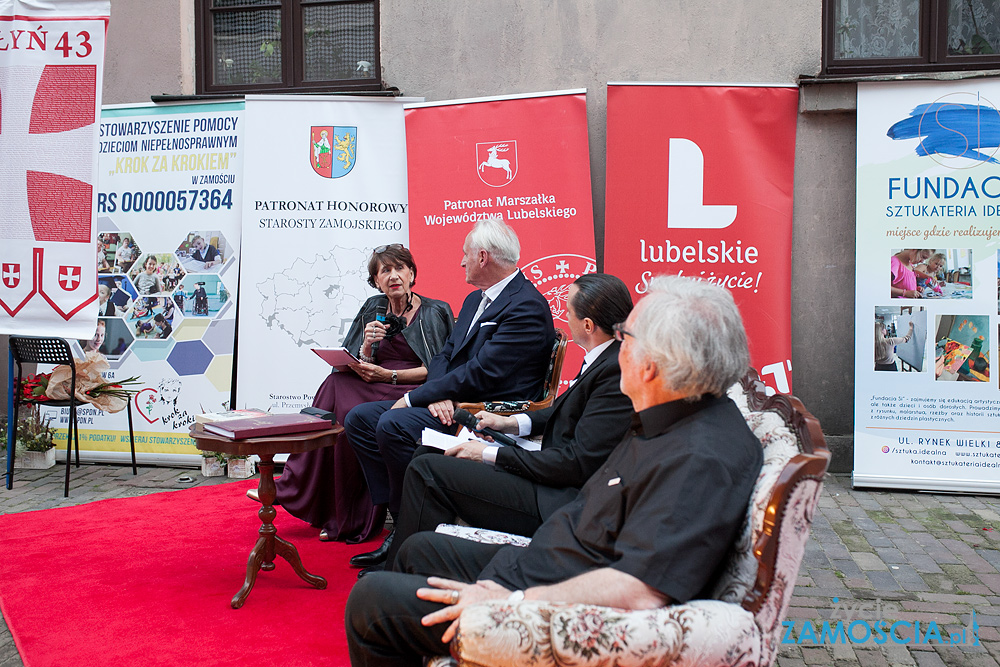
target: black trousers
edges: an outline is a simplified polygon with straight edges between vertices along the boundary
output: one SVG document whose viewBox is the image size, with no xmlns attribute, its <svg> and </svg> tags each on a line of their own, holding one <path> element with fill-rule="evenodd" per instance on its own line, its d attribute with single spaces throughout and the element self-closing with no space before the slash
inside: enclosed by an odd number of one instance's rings
<svg viewBox="0 0 1000 667">
<path fill-rule="evenodd" d="M 425 427 L 444 432 L 448 429 L 425 408 L 408 408 L 390 409 L 395 401 L 381 401 L 360 404 L 349 412 L 344 421 L 344 428 L 361 466 L 366 479 L 373 504 L 385 504 L 393 517 L 399 512 L 404 473 Z"/>
<path fill-rule="evenodd" d="M 448 655 L 448 646 L 440 640 L 447 627 L 447 623 L 426 627 L 419 622 L 422 617 L 443 607 L 440 603 L 424 601 L 416 598 L 416 590 L 427 585 L 427 576 L 435 576 L 472 583 L 499 550 L 519 547 L 480 544 L 459 538 L 424 531 L 413 536 L 400 548 L 396 563 L 396 572 L 373 572 L 359 580 L 350 594 L 345 611 L 345 626 L 352 667 L 421 667 L 423 656 Z"/>
<path fill-rule="evenodd" d="M 391 567 L 399 547 L 411 536 L 422 531 L 433 531 L 439 523 L 451 523 L 460 518 L 472 526 L 522 535 L 531 536 L 544 520 L 538 508 L 536 485 L 521 477 L 497 470 L 486 463 L 429 453 L 421 455 L 426 448 L 420 447 L 405 472 L 400 509 L 394 540 L 388 554 L 387 563 Z"/>
</svg>

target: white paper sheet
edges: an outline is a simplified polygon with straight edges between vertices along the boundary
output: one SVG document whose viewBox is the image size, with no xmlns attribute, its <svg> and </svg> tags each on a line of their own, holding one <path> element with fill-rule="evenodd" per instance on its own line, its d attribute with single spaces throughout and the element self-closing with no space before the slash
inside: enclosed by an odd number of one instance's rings
<svg viewBox="0 0 1000 667">
<path fill-rule="evenodd" d="M 421 440 L 423 445 L 440 449 L 446 450 L 468 441 L 473 440 L 479 440 L 485 442 L 474 435 L 470 430 L 463 426 L 456 436 L 448 435 L 432 429 L 425 428 L 422 433 Z M 541 449 L 541 443 L 520 437 L 511 435 L 510 437 L 514 439 L 518 446 L 529 451 L 537 451 Z M 485 443 L 488 444 L 498 444 L 496 443 Z"/>
</svg>

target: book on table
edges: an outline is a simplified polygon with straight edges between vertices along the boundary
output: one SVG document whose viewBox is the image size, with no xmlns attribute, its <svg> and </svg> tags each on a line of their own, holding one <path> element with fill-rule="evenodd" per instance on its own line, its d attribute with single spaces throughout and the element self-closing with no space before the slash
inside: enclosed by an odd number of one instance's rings
<svg viewBox="0 0 1000 667">
<path fill-rule="evenodd" d="M 292 414 L 268 414 L 263 416 L 238 419 L 215 423 L 202 423 L 202 428 L 207 432 L 234 439 L 242 439 L 280 435 L 287 435 L 328 429 L 332 427 L 332 422 L 315 416 L 298 413 Z"/>
<path fill-rule="evenodd" d="M 218 412 L 208 412 L 195 415 L 195 419 L 196 423 L 202 424 L 254 417 L 261 417 L 270 414 L 265 411 L 257 409 L 240 409 Z"/>
</svg>

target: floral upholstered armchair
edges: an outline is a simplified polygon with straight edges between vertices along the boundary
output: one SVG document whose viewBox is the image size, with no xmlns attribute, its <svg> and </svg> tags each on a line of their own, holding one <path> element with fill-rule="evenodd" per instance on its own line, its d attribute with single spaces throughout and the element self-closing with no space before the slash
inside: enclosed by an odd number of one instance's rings
<svg viewBox="0 0 1000 667">
<path fill-rule="evenodd" d="M 752 495 L 742 532 L 730 551 L 725 572 L 714 589 L 714 598 L 645 611 L 628 611 L 590 605 L 575 605 L 528 601 L 493 601 L 471 606 L 462 613 L 459 632 L 451 647 L 452 658 L 439 659 L 433 663 L 484 666 L 665 666 L 763 666 L 773 664 L 779 647 L 781 622 L 789 604 L 830 456 L 818 422 L 793 395 L 767 396 L 755 370 L 728 391 L 764 448 L 764 463 Z M 463 533 L 471 539 L 483 539 L 483 531 L 442 525 L 441 532 Z M 492 533 L 486 539 L 503 539 Z"/>
</svg>

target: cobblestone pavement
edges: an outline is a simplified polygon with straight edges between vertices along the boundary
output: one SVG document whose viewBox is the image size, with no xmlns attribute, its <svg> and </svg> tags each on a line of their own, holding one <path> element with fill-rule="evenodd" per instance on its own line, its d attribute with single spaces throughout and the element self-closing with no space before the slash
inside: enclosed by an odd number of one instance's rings
<svg viewBox="0 0 1000 667">
<path fill-rule="evenodd" d="M 792 636 L 802 641 L 783 645 L 776 662 L 781 667 L 861 665 L 867 667 L 895 665 L 986 667 L 1000 664 L 1000 497 L 851 490 L 849 475 L 829 475 L 799 575 L 787 620 L 794 624 Z M 129 467 L 90 464 L 73 470 L 70 499 L 62 498 L 63 468 L 59 465 L 47 471 L 16 471 L 13 491 L 0 488 L 0 514 L 75 505 L 106 498 L 129 497 L 193 486 L 226 483 L 228 478 L 203 478 L 197 470 L 143 466 L 134 478 Z M 921 644 L 857 642 L 820 645 L 821 622 L 851 619 L 920 622 L 922 638 L 935 621 L 943 636 L 967 626 L 974 611 L 980 646 L 952 646 L 932 640 Z M 21 667 L 21 661 L 5 623 L 0 623 L 0 667 Z M 816 642 L 802 633 L 804 621 L 817 630 Z M 860 623 L 851 634 L 863 642 L 864 629 Z M 897 631 L 901 638 L 910 639 L 913 632 Z"/>
<path fill-rule="evenodd" d="M 1000 654 L 1000 498 L 989 496 L 928 494 L 914 492 L 851 490 L 849 475 L 828 475 L 786 621 L 794 622 L 793 636 L 801 638 L 800 643 L 783 645 L 776 663 L 781 667 L 862 665 L 868 667 L 892 665 L 996 667 Z M 905 645 L 892 641 L 820 645 L 801 635 L 802 623 L 811 620 L 820 635 L 822 620 L 830 620 L 832 626 L 860 604 L 864 606 L 853 619 L 920 622 L 920 637 L 925 637 L 933 621 L 942 631 L 957 632 L 969 624 L 971 612 L 975 612 L 980 645 L 958 647 L 931 641 Z M 897 635 L 912 641 L 913 630 L 899 629 Z M 853 637 L 864 641 L 865 629 L 859 624 Z M 838 598 L 839 609 L 835 610 L 832 598 Z"/>
</svg>

